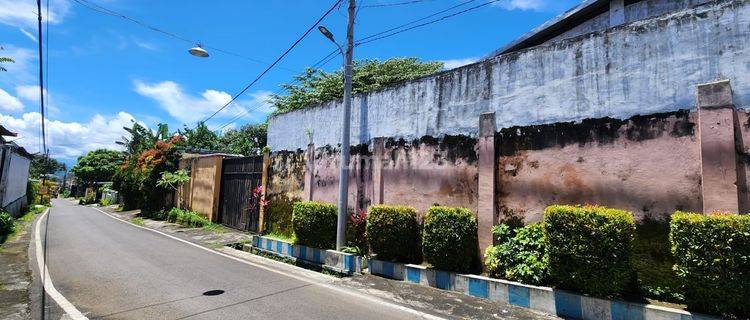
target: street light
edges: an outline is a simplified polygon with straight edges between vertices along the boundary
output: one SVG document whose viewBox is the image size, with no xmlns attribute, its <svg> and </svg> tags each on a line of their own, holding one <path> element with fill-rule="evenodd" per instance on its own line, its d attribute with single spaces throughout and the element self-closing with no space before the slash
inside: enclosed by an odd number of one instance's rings
<svg viewBox="0 0 750 320">
<path fill-rule="evenodd" d="M 347 49 L 345 52 L 340 44 L 336 42 L 333 35 L 328 29 L 323 26 L 319 26 L 318 29 L 321 33 L 338 47 L 344 58 L 344 87 L 342 127 L 341 154 L 339 185 L 338 214 L 337 228 L 336 249 L 340 251 L 346 246 L 345 235 L 347 218 L 348 198 L 348 182 L 350 154 L 350 129 L 351 115 L 353 52 L 354 44 L 353 38 L 355 7 L 355 0 L 349 0 L 347 33 L 346 40 Z"/>
<path fill-rule="evenodd" d="M 209 57 L 209 53 L 204 49 L 202 48 L 201 44 L 197 44 L 197 46 L 189 49 L 188 52 L 192 55 L 197 57 L 204 58 Z"/>
</svg>

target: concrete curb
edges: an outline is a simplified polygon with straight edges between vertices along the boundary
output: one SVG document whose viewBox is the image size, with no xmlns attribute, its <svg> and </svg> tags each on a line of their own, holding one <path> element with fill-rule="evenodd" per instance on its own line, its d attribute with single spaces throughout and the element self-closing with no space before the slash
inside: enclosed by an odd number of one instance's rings
<svg viewBox="0 0 750 320">
<path fill-rule="evenodd" d="M 418 265 L 398 263 L 369 259 L 369 270 L 371 274 L 431 287 L 463 293 L 467 295 L 527 308 L 562 317 L 587 320 L 611 319 L 616 320 L 636 319 L 645 320 L 707 320 L 720 318 L 711 316 L 693 313 L 687 311 L 653 305 L 622 301 L 601 299 L 553 288 L 529 285 L 500 279 L 495 279 L 477 275 L 463 274 L 433 269 Z"/>
<path fill-rule="evenodd" d="M 329 270 L 346 274 L 361 274 L 364 263 L 363 257 L 334 250 L 327 250 L 292 244 L 284 241 L 261 236 L 254 235 L 252 241 L 252 247 L 260 251 L 295 260 L 300 260 L 308 264 L 317 265 Z"/>
</svg>

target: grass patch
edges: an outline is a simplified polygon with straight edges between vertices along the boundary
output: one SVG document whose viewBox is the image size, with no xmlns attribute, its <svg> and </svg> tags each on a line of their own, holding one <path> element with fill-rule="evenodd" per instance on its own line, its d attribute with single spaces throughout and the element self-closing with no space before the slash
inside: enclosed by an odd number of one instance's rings
<svg viewBox="0 0 750 320">
<path fill-rule="evenodd" d="M 140 217 L 136 217 L 132 219 L 131 218 L 130 222 L 136 225 L 140 226 L 144 226 L 144 219 Z"/>
<path fill-rule="evenodd" d="M 7 234 L 0 235 L 0 245 L 4 244 L 5 242 L 13 240 L 22 230 L 24 230 L 26 225 L 34 220 L 37 215 L 45 211 L 49 206 L 39 205 L 32 205 L 27 211 L 24 215 L 14 220 L 14 226 L 13 231 Z"/>
<path fill-rule="evenodd" d="M 226 228 L 222 225 L 213 223 L 206 224 L 208 225 L 203 226 L 203 230 L 206 231 L 212 232 L 218 234 L 222 234 L 227 232 Z"/>
<path fill-rule="evenodd" d="M 293 234 L 291 235 L 284 233 L 276 231 L 273 231 L 269 233 L 262 236 L 265 237 L 273 239 L 287 242 L 291 243 L 295 243 L 296 239 L 296 238 Z"/>
</svg>

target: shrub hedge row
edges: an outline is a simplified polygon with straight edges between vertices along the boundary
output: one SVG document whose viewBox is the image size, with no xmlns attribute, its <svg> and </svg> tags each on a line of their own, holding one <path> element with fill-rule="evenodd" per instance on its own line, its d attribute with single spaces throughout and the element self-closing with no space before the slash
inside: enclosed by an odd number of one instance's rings
<svg viewBox="0 0 750 320">
<path fill-rule="evenodd" d="M 546 284 L 549 277 L 548 264 L 544 234 L 543 224 L 536 223 L 513 230 L 508 224 L 497 224 L 492 230 L 494 240 L 496 245 L 488 247 L 485 254 L 485 266 L 490 275 L 520 282 L 539 285 Z"/>
<path fill-rule="evenodd" d="M 198 213 L 192 211 L 184 210 L 177 208 L 173 208 L 166 214 L 166 220 L 170 222 L 176 223 L 188 227 L 203 227 L 211 224 L 210 220 Z"/>
<path fill-rule="evenodd" d="M 682 281 L 686 302 L 690 308 L 697 311 L 736 316 L 740 318 L 750 318 L 750 256 L 750 215 L 722 214 L 705 215 L 678 211 L 673 215 L 670 227 L 670 240 L 676 263 L 674 269 Z"/>
<path fill-rule="evenodd" d="M 370 249 L 375 253 L 377 253 L 378 259 L 405 262 L 418 262 L 420 259 L 420 229 L 415 208 L 406 206 L 396 206 L 376 205 L 370 207 L 367 217 L 366 229 L 367 237 Z"/>
<path fill-rule="evenodd" d="M 335 249 L 337 218 L 337 206 L 321 202 L 307 201 L 294 203 L 293 208 L 292 221 L 292 225 L 296 238 L 297 243 L 303 245 L 323 249 Z"/>
<path fill-rule="evenodd" d="M 467 209 L 439 206 L 429 208 L 424 218 L 423 243 L 423 251 L 424 259 L 436 268 L 450 271 L 467 272 L 471 269 L 476 260 L 478 250 L 477 233 L 477 221 L 473 213 Z"/>
<path fill-rule="evenodd" d="M 606 297 L 619 293 L 630 283 L 632 274 L 631 256 L 635 225 L 632 215 L 626 211 L 596 206 L 556 206 L 548 206 L 544 215 L 544 226 L 549 262 L 550 275 L 560 287 Z"/>
</svg>

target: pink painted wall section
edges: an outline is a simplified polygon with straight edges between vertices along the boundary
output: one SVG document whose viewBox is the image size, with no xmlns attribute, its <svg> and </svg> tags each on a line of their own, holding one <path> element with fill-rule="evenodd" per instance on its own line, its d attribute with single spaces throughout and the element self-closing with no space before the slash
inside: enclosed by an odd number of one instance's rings
<svg viewBox="0 0 750 320">
<path fill-rule="evenodd" d="M 476 140 L 468 141 L 461 143 L 445 143 L 443 139 L 443 147 L 437 144 L 430 143 L 396 144 L 386 147 L 387 155 L 382 173 L 384 187 L 383 196 L 385 204 L 409 205 L 415 207 L 421 215 L 434 204 L 469 208 L 472 212 L 477 213 L 478 177 L 475 148 Z M 449 154 L 457 151 L 458 155 Z M 471 152 L 471 157 L 466 153 Z"/>
<path fill-rule="evenodd" d="M 701 212 L 702 208 L 700 164 L 700 147 L 695 130 L 697 113 L 678 112 L 633 118 L 628 121 L 608 119 L 588 120 L 577 124 L 571 123 L 508 129 L 500 132 L 496 137 L 498 148 L 496 205 L 500 219 L 521 218 L 527 223 L 541 220 L 545 207 L 552 204 L 596 204 L 629 210 L 639 219 L 648 216 L 655 218 L 666 219 L 677 209 Z"/>
<path fill-rule="evenodd" d="M 403 141 L 381 141 L 379 147 L 369 150 L 364 146 L 358 147 L 356 152 L 352 154 L 350 166 L 349 203 L 350 208 L 365 209 L 375 203 L 413 206 L 422 213 L 434 204 L 465 207 L 477 212 L 477 177 L 476 154 L 474 147 L 476 140 L 470 138 L 459 145 L 448 146 L 443 140 L 428 139 L 409 142 Z M 328 148 L 318 148 L 315 153 L 313 181 L 313 200 L 336 203 L 338 194 L 339 151 Z"/>
</svg>

